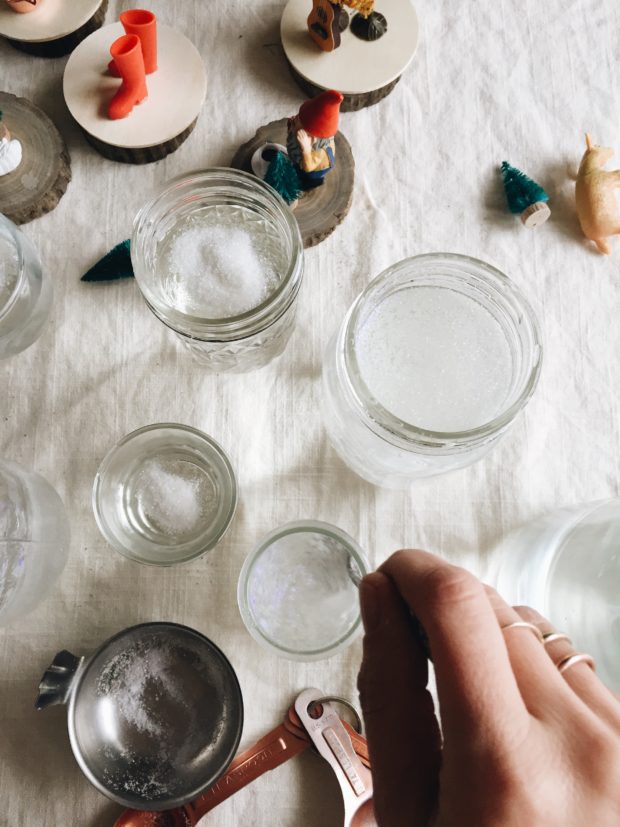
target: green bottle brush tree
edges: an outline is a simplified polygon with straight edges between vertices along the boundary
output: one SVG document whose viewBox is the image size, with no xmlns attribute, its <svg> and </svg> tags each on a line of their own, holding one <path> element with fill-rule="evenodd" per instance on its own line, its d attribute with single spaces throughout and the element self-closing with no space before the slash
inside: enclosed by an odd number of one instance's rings
<svg viewBox="0 0 620 827">
<path fill-rule="evenodd" d="M 513 214 L 520 214 L 524 226 L 532 228 L 538 226 L 546 221 L 550 215 L 550 210 L 546 202 L 549 200 L 549 196 L 541 186 L 516 168 L 504 161 L 501 166 L 501 173 L 509 209 Z"/>
</svg>

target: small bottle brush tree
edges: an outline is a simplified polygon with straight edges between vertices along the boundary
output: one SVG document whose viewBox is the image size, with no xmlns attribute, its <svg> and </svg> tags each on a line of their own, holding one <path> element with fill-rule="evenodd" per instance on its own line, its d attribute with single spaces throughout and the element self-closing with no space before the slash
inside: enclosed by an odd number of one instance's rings
<svg viewBox="0 0 620 827">
<path fill-rule="evenodd" d="M 297 200 L 301 192 L 301 185 L 299 175 L 296 169 L 288 157 L 283 152 L 278 152 L 273 160 L 270 164 L 264 179 L 266 183 L 272 186 L 289 205 Z"/>
<path fill-rule="evenodd" d="M 535 227 L 545 222 L 551 213 L 547 203 L 549 197 L 542 187 L 519 170 L 504 161 L 501 166 L 501 174 L 509 208 L 512 213 L 521 215 L 521 219 L 526 227 Z"/>
</svg>

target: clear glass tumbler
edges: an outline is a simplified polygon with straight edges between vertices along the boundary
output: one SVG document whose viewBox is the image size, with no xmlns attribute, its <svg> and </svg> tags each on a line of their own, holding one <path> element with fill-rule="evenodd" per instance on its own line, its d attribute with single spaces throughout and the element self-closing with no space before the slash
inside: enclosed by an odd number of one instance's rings
<svg viewBox="0 0 620 827">
<path fill-rule="evenodd" d="M 61 499 L 49 483 L 37 474 L 9 461 L 0 460 L 0 626 L 9 623 L 31 611 L 47 596 L 65 566 L 69 547 L 69 525 Z"/>
<path fill-rule="evenodd" d="M 395 264 L 372 281 L 353 304 L 339 330 L 327 347 L 323 370 L 323 419 L 332 444 L 345 462 L 360 475 L 376 485 L 402 489 L 415 480 L 461 468 L 478 460 L 496 444 L 534 393 L 541 367 L 542 351 L 538 323 L 528 301 L 507 277 L 488 264 L 465 256 L 428 253 Z"/>
<path fill-rule="evenodd" d="M 0 359 L 6 358 L 24 350 L 34 343 L 41 333 L 49 314 L 52 300 L 52 289 L 50 280 L 43 272 L 37 252 L 28 238 L 8 219 L 0 213 Z"/>
<path fill-rule="evenodd" d="M 238 583 L 238 604 L 246 628 L 257 641 L 279 655 L 293 660 L 310 661 L 331 657 L 349 645 L 361 630 L 358 590 L 359 581 L 370 571 L 365 554 L 353 538 L 337 527 L 323 522 L 310 520 L 289 523 L 271 532 L 246 558 Z"/>
<path fill-rule="evenodd" d="M 291 210 L 272 188 L 256 177 L 234 169 L 213 168 L 174 179 L 140 210 L 135 220 L 131 244 L 132 263 L 138 285 L 151 311 L 175 333 L 200 364 L 215 372 L 245 372 L 261 367 L 283 352 L 293 329 L 296 299 L 301 285 L 303 270 L 303 245 L 298 224 Z"/>
<path fill-rule="evenodd" d="M 620 498 L 572 508 L 560 509 L 526 525 L 505 538 L 496 550 L 487 576 L 504 598 L 515 605 L 531 605 L 551 620 L 557 629 L 568 634 L 578 649 L 590 653 L 596 659 L 599 676 L 612 689 L 620 692 Z"/>
<path fill-rule="evenodd" d="M 163 423 L 143 427 L 124 437 L 104 458 L 95 477 L 92 498 L 94 514 L 99 528 L 106 540 L 123 555 L 138 562 L 165 566 L 192 560 L 214 547 L 228 529 L 236 508 L 237 490 L 235 475 L 229 460 L 219 444 L 199 430 L 181 424 Z"/>
</svg>

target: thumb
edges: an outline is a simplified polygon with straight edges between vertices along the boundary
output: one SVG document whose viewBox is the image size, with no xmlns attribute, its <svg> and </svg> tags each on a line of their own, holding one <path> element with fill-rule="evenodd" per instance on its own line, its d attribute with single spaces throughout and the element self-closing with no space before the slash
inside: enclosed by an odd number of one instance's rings
<svg viewBox="0 0 620 827">
<path fill-rule="evenodd" d="M 441 751 L 441 740 L 432 698 L 427 689 L 428 669 L 426 657 L 414 631 L 409 611 L 391 580 L 382 572 L 375 572 L 363 579 L 360 588 L 361 609 L 365 630 L 362 664 L 358 680 L 360 699 L 366 727 L 373 776 L 375 812 L 379 823 L 388 827 L 426 827 L 436 807 Z"/>
</svg>

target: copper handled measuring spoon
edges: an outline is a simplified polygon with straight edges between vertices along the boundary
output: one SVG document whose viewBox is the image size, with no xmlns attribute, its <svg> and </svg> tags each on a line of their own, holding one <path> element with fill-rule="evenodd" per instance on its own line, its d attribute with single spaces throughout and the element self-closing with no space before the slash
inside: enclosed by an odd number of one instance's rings
<svg viewBox="0 0 620 827">
<path fill-rule="evenodd" d="M 183 806 L 162 812 L 150 811 L 125 810 L 114 823 L 114 827 L 194 827 L 206 813 L 264 773 L 279 766 L 311 746 L 310 737 L 302 725 L 295 710 L 292 706 L 288 711 L 284 722 L 234 759 L 226 772 L 215 785 L 197 799 Z M 346 723 L 342 722 L 364 765 L 369 766 L 367 741 Z M 313 690 L 315 699 L 322 696 L 317 690 Z"/>
<path fill-rule="evenodd" d="M 301 722 L 319 753 L 327 762 L 334 772 L 340 786 L 344 804 L 344 827 L 377 827 L 372 801 L 373 795 L 373 783 L 370 768 L 364 765 L 355 751 L 351 738 L 331 704 L 317 704 L 315 699 L 320 696 L 317 689 L 307 689 L 299 695 L 295 703 L 295 709 Z"/>
</svg>

